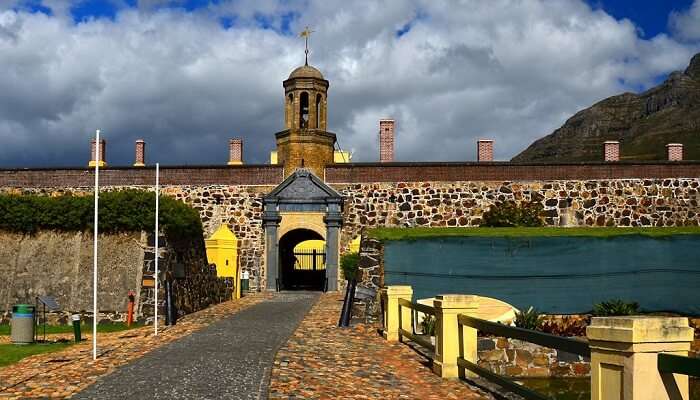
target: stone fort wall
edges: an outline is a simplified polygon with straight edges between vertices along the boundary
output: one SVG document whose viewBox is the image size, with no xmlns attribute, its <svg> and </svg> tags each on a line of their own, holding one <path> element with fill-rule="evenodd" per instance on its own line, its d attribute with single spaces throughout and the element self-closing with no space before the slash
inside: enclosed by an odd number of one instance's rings
<svg viewBox="0 0 700 400">
<path fill-rule="evenodd" d="M 360 233 L 361 229 L 388 226 L 419 227 L 456 227 L 479 226 L 484 212 L 497 201 L 512 200 L 516 202 L 538 201 L 544 205 L 547 226 L 609 226 L 632 227 L 671 226 L 700 226 L 700 178 L 678 178 L 656 179 L 644 179 L 517 181 L 489 181 L 433 182 L 427 181 L 388 183 L 382 182 L 341 185 L 334 185 L 347 199 L 344 212 L 344 222 L 342 242 L 346 244 Z"/>
<path fill-rule="evenodd" d="M 341 245 L 343 249 L 365 228 L 388 226 L 478 226 L 484 211 L 497 200 L 540 201 L 545 207 L 547 225 L 555 226 L 679 226 L 700 224 L 700 162 L 533 164 L 492 163 L 423 163 L 337 164 L 327 167 L 323 179 L 346 197 Z M 223 222 L 228 224 L 239 239 L 242 267 L 251 273 L 251 288 L 265 287 L 264 242 L 262 224 L 262 197 L 283 181 L 284 169 L 278 166 L 213 166 L 209 167 L 162 167 L 161 173 L 162 192 L 192 206 L 199 211 L 207 236 Z M 0 192 L 55 195 L 69 191 L 91 195 L 93 175 L 89 169 L 46 169 L 42 170 L 0 170 Z M 106 191 L 133 188 L 148 189 L 156 179 L 153 168 L 108 168 L 100 173 Z"/>
<path fill-rule="evenodd" d="M 0 323 L 7 322 L 12 305 L 20 303 L 34 304 L 36 295 L 49 295 L 55 297 L 60 307 L 60 311 L 51 313 L 47 317 L 51 323 L 68 323 L 71 313 L 79 313 L 91 318 L 92 301 L 93 237 L 91 232 L 70 232 L 40 231 L 33 234 L 0 232 L 0 274 L 3 278 L 3 283 L 0 287 Z M 99 320 L 125 321 L 129 290 L 135 293 L 137 319 L 151 321 L 154 312 L 155 298 L 155 288 L 142 282 L 153 281 L 155 269 L 154 237 L 143 232 L 132 232 L 115 234 L 101 234 L 99 238 L 98 287 Z M 206 258 L 203 239 L 199 238 L 177 242 L 169 240 L 162 235 L 160 245 L 160 271 L 173 271 L 179 262 L 184 266 L 184 275 L 175 280 L 173 287 L 176 293 L 176 306 L 181 314 L 187 314 L 231 298 L 231 283 L 216 277 L 216 270 L 209 267 Z M 159 305 L 163 308 L 165 301 L 164 281 L 160 280 Z"/>
</svg>

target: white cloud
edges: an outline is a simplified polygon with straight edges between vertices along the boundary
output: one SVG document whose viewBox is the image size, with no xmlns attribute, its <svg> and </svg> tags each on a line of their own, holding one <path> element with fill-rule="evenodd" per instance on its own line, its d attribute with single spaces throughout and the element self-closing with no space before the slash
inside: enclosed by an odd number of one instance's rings
<svg viewBox="0 0 700 400">
<path fill-rule="evenodd" d="M 330 129 L 337 133 L 342 147 L 356 150 L 355 161 L 372 161 L 378 158 L 377 142 L 378 118 L 389 116 L 397 118 L 397 151 L 399 160 L 473 160 L 476 138 L 496 138 L 496 157 L 506 160 L 527 146 L 531 141 L 552 131 L 574 112 L 612 94 L 653 84 L 659 75 L 684 68 L 696 47 L 663 35 L 644 41 L 630 20 L 620 21 L 577 0 L 543 1 L 462 1 L 458 3 L 423 0 L 379 3 L 371 0 L 249 1 L 224 2 L 190 14 L 180 9 L 157 9 L 158 0 L 139 2 L 140 9 L 122 10 L 114 20 L 90 19 L 75 25 L 62 8 L 58 17 L 7 9 L 0 12 L 0 166 L 81 165 L 87 163 L 89 137 L 95 128 L 101 128 L 109 140 L 107 159 L 113 164 L 130 164 L 133 156 L 133 140 L 142 136 L 148 142 L 147 158 L 165 163 L 225 163 L 228 136 L 244 135 L 247 162 L 265 162 L 274 145 L 274 132 L 282 128 L 282 82 L 293 68 L 303 62 L 303 43 L 284 29 L 296 32 L 308 24 L 314 28 L 311 60 L 331 82 L 329 97 Z M 226 31 L 219 24 L 220 17 L 234 17 L 234 27 Z M 399 38 L 395 32 L 407 26 L 411 28 Z"/>
<path fill-rule="evenodd" d="M 671 14 L 669 18 L 669 24 L 671 28 L 677 36 L 684 40 L 692 41 L 696 41 L 700 40 L 700 0 L 695 0 L 689 9 L 685 11 L 676 11 Z"/>
</svg>

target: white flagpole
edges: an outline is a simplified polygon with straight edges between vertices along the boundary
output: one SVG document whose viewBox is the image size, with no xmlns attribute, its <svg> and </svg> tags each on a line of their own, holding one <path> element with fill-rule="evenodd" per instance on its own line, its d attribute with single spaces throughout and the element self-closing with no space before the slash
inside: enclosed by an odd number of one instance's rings
<svg viewBox="0 0 700 400">
<path fill-rule="evenodd" d="M 95 155 L 95 181 L 94 204 L 94 234 L 93 257 L 93 333 L 93 360 L 96 360 L 97 356 L 97 322 L 98 318 L 97 301 L 97 289 L 98 281 L 97 277 L 98 255 L 98 215 L 99 193 L 99 175 L 100 153 L 100 130 L 96 130 Z"/>
<path fill-rule="evenodd" d="M 157 337 L 158 331 L 158 293 L 159 287 L 158 283 L 159 271 L 159 201 L 159 163 L 156 163 L 156 167 L 155 200 L 155 272 L 155 311 L 154 324 L 155 334 Z"/>
</svg>

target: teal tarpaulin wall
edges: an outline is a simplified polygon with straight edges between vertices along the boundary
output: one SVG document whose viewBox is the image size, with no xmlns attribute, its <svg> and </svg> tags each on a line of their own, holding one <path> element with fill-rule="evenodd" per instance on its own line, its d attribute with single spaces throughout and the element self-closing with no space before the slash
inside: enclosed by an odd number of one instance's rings
<svg viewBox="0 0 700 400">
<path fill-rule="evenodd" d="M 640 236 L 616 236 L 607 238 L 579 237 L 554 237 L 498 238 L 468 237 L 386 242 L 384 249 L 385 285 L 406 284 L 413 286 L 415 299 L 450 293 L 475 294 L 501 299 L 521 309 L 533 306 L 546 313 L 581 313 L 590 311 L 594 303 L 614 298 L 638 302 L 644 311 L 671 311 L 700 316 L 700 236 L 674 236 L 659 238 Z"/>
</svg>

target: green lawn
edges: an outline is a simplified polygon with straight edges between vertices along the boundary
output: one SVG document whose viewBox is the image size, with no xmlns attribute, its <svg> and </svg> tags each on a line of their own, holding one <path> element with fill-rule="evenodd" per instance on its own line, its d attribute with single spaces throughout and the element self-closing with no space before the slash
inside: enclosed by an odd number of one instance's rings
<svg viewBox="0 0 700 400">
<path fill-rule="evenodd" d="M 653 237 L 661 237 L 675 235 L 700 235 L 700 227 L 638 228 L 566 228 L 548 227 L 526 228 L 496 228 L 476 227 L 420 228 L 379 228 L 368 231 L 369 236 L 383 241 L 412 240 L 427 238 L 476 236 L 481 237 L 557 237 L 561 236 L 606 237 L 629 235 L 639 235 Z"/>
<path fill-rule="evenodd" d="M 49 343 L 45 344 L 34 344 L 24 345 L 4 344 L 0 344 L 0 367 L 2 367 L 17 362 L 22 359 L 31 355 L 54 352 L 62 350 L 71 345 L 71 343 Z"/>
<path fill-rule="evenodd" d="M 142 327 L 144 325 L 138 324 L 132 324 L 131 327 L 127 327 L 126 323 L 120 322 L 118 323 L 102 324 L 98 324 L 97 331 L 101 333 L 115 332 Z M 46 334 L 63 333 L 72 333 L 73 329 L 72 325 L 46 325 Z M 10 325 L 6 324 L 0 326 L 0 335 L 10 335 Z M 92 325 L 82 324 L 81 327 L 81 332 L 86 333 L 92 332 Z M 43 335 L 43 325 L 38 325 L 36 329 L 39 335 Z"/>
</svg>

